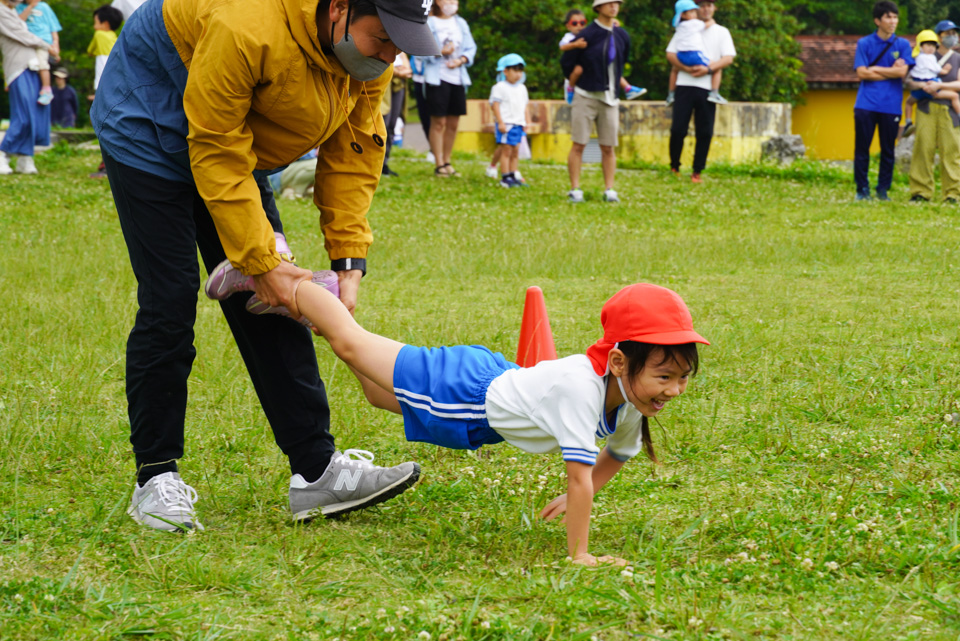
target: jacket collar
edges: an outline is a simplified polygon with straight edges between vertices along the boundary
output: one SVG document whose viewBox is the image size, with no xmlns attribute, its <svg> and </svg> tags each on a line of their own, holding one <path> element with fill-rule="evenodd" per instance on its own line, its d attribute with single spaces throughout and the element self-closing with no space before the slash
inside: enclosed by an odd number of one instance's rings
<svg viewBox="0 0 960 641">
<path fill-rule="evenodd" d="M 334 56 L 325 54 L 320 45 L 318 36 L 317 15 L 318 4 L 317 0 L 276 0 L 282 7 L 290 34 L 304 53 L 311 66 L 332 74 L 345 77 L 349 76 L 342 65 Z"/>
</svg>

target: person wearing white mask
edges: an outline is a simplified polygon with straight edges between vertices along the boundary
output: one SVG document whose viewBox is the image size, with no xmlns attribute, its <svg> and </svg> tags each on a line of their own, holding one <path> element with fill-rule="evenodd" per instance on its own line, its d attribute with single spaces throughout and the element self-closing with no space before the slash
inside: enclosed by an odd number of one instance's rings
<svg viewBox="0 0 960 641">
<path fill-rule="evenodd" d="M 910 198 L 911 202 L 926 202 L 933 199 L 935 189 L 934 168 L 937 151 L 941 158 L 942 199 L 948 203 L 960 203 L 960 116 L 952 109 L 948 100 L 928 99 L 916 103 L 915 137 L 909 177 Z M 957 91 L 960 87 L 958 76 L 960 69 L 960 54 L 953 50 L 959 43 L 957 24 L 949 20 L 943 20 L 936 25 L 934 32 L 941 38 L 936 56 L 941 66 L 948 64 L 952 66 L 947 74 L 940 77 L 941 82 L 928 83 L 937 87 L 926 88 L 924 83 L 919 83 L 909 78 L 905 79 L 905 87 L 910 90 L 928 90 L 939 88 Z M 909 135 L 905 127 L 904 134 Z"/>
<path fill-rule="evenodd" d="M 426 22 L 430 2 L 422 0 L 292 0 L 148 0 L 131 15 L 109 57 L 91 112 L 136 281 L 139 308 L 126 348 L 126 393 L 137 479 L 127 514 L 146 527 L 171 531 L 201 529 L 194 507 L 198 493 L 179 477 L 178 460 L 183 457 L 188 381 L 195 355 L 194 326 L 200 277 L 197 250 L 207 272 L 221 272 L 224 262 L 270 306 L 294 306 L 294 285 L 309 272 L 297 266 L 281 242 L 282 226 L 267 175 L 283 168 L 311 149 L 320 148 L 313 197 L 342 302 L 353 311 L 372 236 L 366 216 L 382 171 L 386 131 L 379 107 L 397 51 L 429 56 L 440 53 Z M 362 450 L 337 451 L 330 430 L 330 412 L 309 329 L 284 317 L 255 315 L 245 310 L 250 291 L 242 291 L 220 302 L 276 442 L 290 463 L 289 505 L 295 521 L 340 514 L 388 500 L 414 484 L 420 471 L 413 461 L 385 469 L 371 464 L 372 455 Z"/>
<path fill-rule="evenodd" d="M 446 177 L 459 175 L 450 163 L 460 117 L 466 114 L 466 91 L 472 82 L 466 69 L 473 64 L 477 48 L 466 20 L 458 15 L 459 0 L 436 0 L 427 23 L 433 33 L 440 51 L 439 55 L 422 59 L 424 64 L 425 99 L 429 110 L 431 123 L 429 137 L 430 147 L 435 159 L 435 176 Z"/>
</svg>

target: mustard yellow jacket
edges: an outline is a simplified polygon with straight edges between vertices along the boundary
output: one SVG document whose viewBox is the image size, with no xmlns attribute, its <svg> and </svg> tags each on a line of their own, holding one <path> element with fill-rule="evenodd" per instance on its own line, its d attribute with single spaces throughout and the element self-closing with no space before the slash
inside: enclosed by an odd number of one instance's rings
<svg viewBox="0 0 960 641">
<path fill-rule="evenodd" d="M 162 175 L 189 172 L 214 221 L 228 258 L 245 274 L 262 274 L 279 264 L 272 229 L 265 215 L 253 171 L 283 167 L 313 148 L 319 147 L 314 200 L 319 210 L 325 245 L 331 259 L 365 257 L 373 238 L 366 216 L 381 173 L 384 151 L 371 137 L 387 133 L 378 107 L 393 71 L 365 84 L 351 79 L 338 61 L 320 50 L 316 22 L 317 0 L 162 0 L 162 21 L 158 19 L 160 0 L 153 0 L 136 12 L 125 26 L 103 78 L 91 115 L 105 149 L 120 162 Z M 181 91 L 183 104 L 166 96 Z M 355 141 L 363 148 L 359 155 L 350 146 Z"/>
</svg>

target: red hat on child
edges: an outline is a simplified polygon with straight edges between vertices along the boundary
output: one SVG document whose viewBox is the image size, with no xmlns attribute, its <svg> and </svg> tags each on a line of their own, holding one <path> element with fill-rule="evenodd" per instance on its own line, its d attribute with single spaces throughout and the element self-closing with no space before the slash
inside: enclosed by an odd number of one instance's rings
<svg viewBox="0 0 960 641">
<path fill-rule="evenodd" d="M 628 286 L 609 299 L 602 308 L 601 323 L 604 330 L 604 336 L 588 349 L 587 353 L 597 374 L 601 376 L 606 375 L 609 352 L 622 340 L 664 345 L 676 345 L 694 342 L 710 345 L 709 341 L 694 331 L 690 312 L 680 296 L 671 290 L 657 285 L 642 283 Z"/>
</svg>

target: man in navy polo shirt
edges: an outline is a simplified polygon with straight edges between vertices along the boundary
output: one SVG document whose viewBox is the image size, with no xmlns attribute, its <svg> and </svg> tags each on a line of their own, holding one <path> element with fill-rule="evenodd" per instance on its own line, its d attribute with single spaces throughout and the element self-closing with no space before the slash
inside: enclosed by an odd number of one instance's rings
<svg viewBox="0 0 960 641">
<path fill-rule="evenodd" d="M 855 124 L 855 141 L 854 174 L 857 191 L 857 200 L 869 200 L 871 196 L 868 179 L 869 153 L 874 131 L 878 130 L 881 153 L 876 195 L 879 200 L 889 200 L 887 193 L 892 182 L 895 143 L 898 132 L 903 99 L 903 78 L 914 61 L 908 40 L 894 35 L 899 19 L 897 6 L 894 2 L 883 0 L 874 4 L 873 15 L 877 29 L 875 33 L 860 39 L 857 45 L 854 66 L 860 82 L 854 110 Z"/>
</svg>

